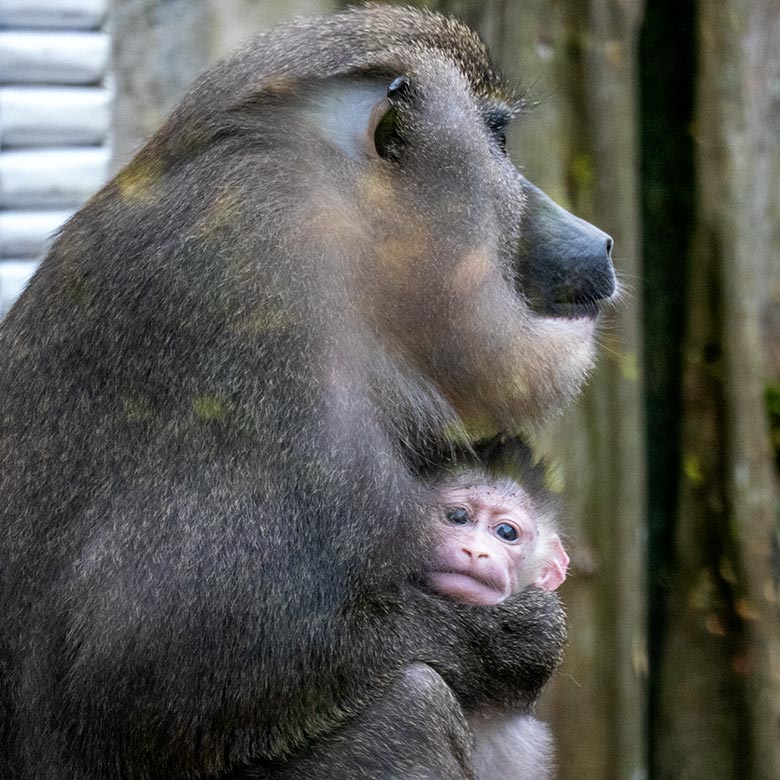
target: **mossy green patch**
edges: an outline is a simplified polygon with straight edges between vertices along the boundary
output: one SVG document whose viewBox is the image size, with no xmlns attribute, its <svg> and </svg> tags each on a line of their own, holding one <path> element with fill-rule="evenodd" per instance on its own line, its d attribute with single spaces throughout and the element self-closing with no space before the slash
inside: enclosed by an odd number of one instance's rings
<svg viewBox="0 0 780 780">
<path fill-rule="evenodd" d="M 223 396 L 211 393 L 207 393 L 194 398 L 192 404 L 193 409 L 197 417 L 205 421 L 223 421 L 230 411 L 231 406 L 228 400 Z"/>
<path fill-rule="evenodd" d="M 683 459 L 683 471 L 688 480 L 696 485 L 700 485 L 704 483 L 705 479 L 704 474 L 701 468 L 701 463 L 698 456 L 694 454 L 686 454 Z"/>
<path fill-rule="evenodd" d="M 147 402 L 143 399 L 135 397 L 126 396 L 122 398 L 122 407 L 124 416 L 129 422 L 138 423 L 148 422 L 153 416 L 153 411 Z"/>
<path fill-rule="evenodd" d="M 595 167 L 594 162 L 591 156 L 585 153 L 578 153 L 572 160 L 570 169 L 571 175 L 578 188 L 589 189 L 595 185 L 596 179 Z"/>
</svg>

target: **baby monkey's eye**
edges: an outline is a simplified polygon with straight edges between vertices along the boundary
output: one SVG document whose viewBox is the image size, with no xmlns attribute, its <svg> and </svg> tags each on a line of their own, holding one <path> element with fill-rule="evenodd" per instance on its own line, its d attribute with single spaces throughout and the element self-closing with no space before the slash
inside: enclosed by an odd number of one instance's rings
<svg viewBox="0 0 780 780">
<path fill-rule="evenodd" d="M 496 535 L 502 540 L 510 542 L 516 541 L 519 537 L 518 530 L 512 525 L 508 523 L 502 523 L 496 526 L 495 531 Z"/>
<path fill-rule="evenodd" d="M 469 523 L 471 519 L 469 511 L 464 507 L 453 507 L 445 509 L 445 518 L 451 523 L 457 525 L 464 525 Z"/>
</svg>

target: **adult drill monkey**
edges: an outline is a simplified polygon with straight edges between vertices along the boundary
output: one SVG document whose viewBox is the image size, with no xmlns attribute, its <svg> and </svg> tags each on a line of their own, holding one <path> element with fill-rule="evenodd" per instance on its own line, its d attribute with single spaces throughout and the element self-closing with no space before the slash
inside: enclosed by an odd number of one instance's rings
<svg viewBox="0 0 780 780">
<path fill-rule="evenodd" d="M 407 458 L 448 433 L 514 430 L 542 418 L 575 395 L 591 365 L 597 305 L 615 291 L 608 237 L 553 205 L 517 173 L 503 152 L 503 130 L 515 109 L 475 35 L 451 20 L 407 9 L 371 7 L 292 24 L 262 37 L 203 77 L 147 147 L 70 221 L 0 331 L 0 610 L 0 776 L 22 780 L 225 778 L 253 765 L 262 777 L 470 777 L 467 735 L 459 702 L 531 700 L 558 662 L 564 631 L 556 597 L 532 589 L 496 606 L 477 608 L 437 599 L 403 585 L 419 568 L 428 492 L 407 467 Z"/>
</svg>

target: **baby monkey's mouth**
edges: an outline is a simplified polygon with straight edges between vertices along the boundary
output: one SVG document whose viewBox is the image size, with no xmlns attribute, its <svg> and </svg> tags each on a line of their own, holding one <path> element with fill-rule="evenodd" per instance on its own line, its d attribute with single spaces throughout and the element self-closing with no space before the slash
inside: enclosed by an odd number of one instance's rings
<svg viewBox="0 0 780 780">
<path fill-rule="evenodd" d="M 491 577 L 486 573 L 466 569 L 454 570 L 450 569 L 443 571 L 431 571 L 428 576 L 428 583 L 433 590 L 439 594 L 451 597 L 457 600 L 479 605 L 487 605 L 499 603 L 509 595 L 508 584 Z"/>
</svg>

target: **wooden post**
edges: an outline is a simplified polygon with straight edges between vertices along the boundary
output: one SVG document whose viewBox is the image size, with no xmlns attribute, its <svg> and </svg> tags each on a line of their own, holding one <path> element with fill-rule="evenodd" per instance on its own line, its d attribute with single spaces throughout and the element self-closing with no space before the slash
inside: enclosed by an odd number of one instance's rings
<svg viewBox="0 0 780 780">
<path fill-rule="evenodd" d="M 53 234 L 73 213 L 69 210 L 32 210 L 28 211 L 15 209 L 0 212 L 0 258 L 34 258 L 42 256 L 49 244 Z"/>
<path fill-rule="evenodd" d="M 775 52 L 780 20 L 773 0 L 717 0 L 699 5 L 699 68 L 695 133 L 698 182 L 697 227 L 689 289 L 689 331 L 685 365 L 682 499 L 675 545 L 677 567 L 670 596 L 669 634 L 664 658 L 662 700 L 663 731 L 656 758 L 664 779 L 778 780 L 780 776 L 780 552 L 777 509 L 780 496 L 772 456 L 764 394 L 766 386 L 780 386 L 780 365 L 772 362 L 769 335 L 780 336 L 777 319 L 772 331 L 772 314 L 780 305 L 780 211 L 777 184 L 780 167 L 780 61 Z"/>
<path fill-rule="evenodd" d="M 31 208 L 36 207 L 65 208 L 79 205 L 102 185 L 107 178 L 109 151 L 101 147 L 87 147 L 76 149 L 60 150 L 56 149 L 13 151 L 0 154 L 0 208 Z"/>
<path fill-rule="evenodd" d="M 98 83 L 105 74 L 108 63 L 109 41 L 107 34 L 96 32 L 52 32 L 0 31 L 0 84 L 65 84 L 86 85 Z"/>
<path fill-rule="evenodd" d="M 3 0 L 0 4 L 0 26 L 34 28 L 49 28 L 96 29 L 102 25 L 107 10 L 108 0 Z"/>
<path fill-rule="evenodd" d="M 105 84 L 109 50 L 108 35 L 100 30 L 107 11 L 108 0 L 0 0 L 0 197 L 0 318 L 6 313 L 35 270 L 54 233 L 78 205 L 101 185 L 107 176 L 110 89 Z"/>
<path fill-rule="evenodd" d="M 4 147 L 58 146 L 75 145 L 100 145 L 110 133 L 110 105 L 111 97 L 109 89 L 69 87 L 58 88 L 36 87 L 0 87 L 0 138 Z"/>
</svg>

